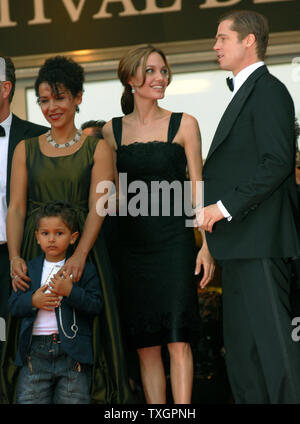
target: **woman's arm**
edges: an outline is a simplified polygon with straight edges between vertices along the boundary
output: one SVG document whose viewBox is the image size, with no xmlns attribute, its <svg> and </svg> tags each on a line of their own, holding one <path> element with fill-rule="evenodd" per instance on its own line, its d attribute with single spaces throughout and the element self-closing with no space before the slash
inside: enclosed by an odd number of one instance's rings
<svg viewBox="0 0 300 424">
<path fill-rule="evenodd" d="M 178 135 L 183 142 L 188 165 L 189 177 L 192 184 L 192 197 L 193 207 L 197 209 L 202 208 L 202 168 L 203 164 L 202 160 L 201 143 L 201 138 L 199 126 L 197 120 L 193 117 L 183 113 L 182 121 Z M 197 256 L 195 274 L 199 274 L 203 265 L 204 275 L 200 282 L 200 287 L 204 288 L 213 277 L 215 268 L 215 263 L 209 252 L 204 231 L 201 231 L 202 239 L 202 246 Z"/>
<path fill-rule="evenodd" d="M 113 131 L 112 122 L 110 119 L 105 125 L 102 130 L 105 141 L 106 140 L 110 147 L 112 151 L 113 165 L 114 180 L 116 191 L 116 200 L 115 204 L 117 209 L 119 206 L 119 197 L 120 192 L 119 179 L 117 168 L 117 157 L 116 152 L 117 148 L 117 144 L 115 140 L 114 134 Z"/>
<path fill-rule="evenodd" d="M 25 262 L 20 256 L 20 252 L 23 235 L 27 204 L 27 191 L 28 181 L 26 161 L 25 141 L 24 140 L 19 143 L 15 149 L 12 164 L 10 192 L 10 201 L 7 216 L 7 237 L 10 261 L 11 261 L 11 276 L 13 277 L 12 284 L 15 292 L 18 288 L 24 291 L 29 287 L 27 283 L 30 279 L 27 275 L 27 266 Z"/>
<path fill-rule="evenodd" d="M 68 274 L 72 274 L 72 280 L 77 283 L 81 277 L 88 254 L 94 243 L 97 237 L 104 219 L 104 216 L 98 216 L 96 209 L 96 203 L 105 193 L 97 193 L 96 188 L 99 182 L 105 181 L 112 182 L 114 177 L 113 170 L 113 159 L 111 149 L 105 139 L 99 140 L 99 141 L 94 154 L 94 164 L 92 170 L 89 197 L 89 211 L 85 221 L 84 227 L 77 247 L 74 253 L 66 262 L 63 268 Z"/>
</svg>

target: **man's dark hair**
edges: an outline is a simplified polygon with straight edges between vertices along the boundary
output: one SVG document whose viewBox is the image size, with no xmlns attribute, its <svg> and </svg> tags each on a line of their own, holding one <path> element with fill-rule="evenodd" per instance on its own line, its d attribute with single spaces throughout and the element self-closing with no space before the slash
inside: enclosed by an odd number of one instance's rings
<svg viewBox="0 0 300 424">
<path fill-rule="evenodd" d="M 72 208 L 71 204 L 65 201 L 53 201 L 45 204 L 39 208 L 36 214 L 35 219 L 35 226 L 37 231 L 40 224 L 41 219 L 47 217 L 60 217 L 67 227 L 70 229 L 71 233 L 75 233 L 78 229 L 78 225 L 76 213 L 74 209 Z"/>
<path fill-rule="evenodd" d="M 246 36 L 250 34 L 254 34 L 256 41 L 256 49 L 257 55 L 260 60 L 264 60 L 267 48 L 269 36 L 269 28 L 267 19 L 262 14 L 252 11 L 229 11 L 220 17 L 219 24 L 225 20 L 232 20 L 231 30 L 236 31 L 238 34 L 239 40 L 242 41 Z"/>
<path fill-rule="evenodd" d="M 15 71 L 15 67 L 12 61 L 9 57 L 3 57 L 4 61 L 5 59 L 6 76 L 6 80 L 11 82 L 12 86 L 9 97 L 9 103 L 11 103 L 14 95 L 16 82 Z"/>
<path fill-rule="evenodd" d="M 102 120 L 90 120 L 85 122 L 81 125 L 81 129 L 83 130 L 87 128 L 91 128 L 93 131 L 94 138 L 95 137 L 99 139 L 103 139 L 102 129 L 103 127 L 106 123 L 106 121 Z"/>
<path fill-rule="evenodd" d="M 47 59 L 44 64 L 40 69 L 37 78 L 35 82 L 35 93 L 38 99 L 39 95 L 39 88 L 40 84 L 44 82 L 49 84 L 54 93 L 58 94 L 60 86 L 63 85 L 66 89 L 70 91 L 73 97 L 75 97 L 81 92 L 83 92 L 84 72 L 83 68 L 78 64 L 71 59 L 63 56 L 58 56 L 51 58 Z"/>
</svg>

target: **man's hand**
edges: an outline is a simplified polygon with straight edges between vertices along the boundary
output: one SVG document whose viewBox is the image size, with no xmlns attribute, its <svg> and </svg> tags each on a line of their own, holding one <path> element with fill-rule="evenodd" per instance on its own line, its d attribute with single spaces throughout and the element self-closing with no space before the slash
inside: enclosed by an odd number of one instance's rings
<svg viewBox="0 0 300 424">
<path fill-rule="evenodd" d="M 217 204 L 213 204 L 201 209 L 197 214 L 196 218 L 198 229 L 199 227 L 206 231 L 211 232 L 213 231 L 213 225 L 217 222 L 223 219 L 224 219 L 224 217 L 222 213 L 218 207 Z"/>
<path fill-rule="evenodd" d="M 62 273 L 60 272 L 52 277 L 51 280 L 50 284 L 49 284 L 51 292 L 52 293 L 58 296 L 64 296 L 68 297 L 70 294 L 73 287 L 73 283 L 71 277 L 64 270 Z"/>
<path fill-rule="evenodd" d="M 59 305 L 60 299 L 55 294 L 51 293 L 45 293 L 45 292 L 48 288 L 48 284 L 45 284 L 42 286 L 37 290 L 35 292 L 32 296 L 32 306 L 37 308 L 46 310 L 51 311 L 56 307 Z"/>
</svg>

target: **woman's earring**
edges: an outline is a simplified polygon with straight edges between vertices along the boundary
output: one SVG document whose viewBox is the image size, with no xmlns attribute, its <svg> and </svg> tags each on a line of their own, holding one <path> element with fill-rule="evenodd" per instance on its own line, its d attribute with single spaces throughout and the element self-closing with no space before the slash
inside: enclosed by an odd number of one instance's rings
<svg viewBox="0 0 300 424">
<path fill-rule="evenodd" d="M 132 94 L 135 93 L 135 90 L 132 86 L 131 91 Z"/>
</svg>

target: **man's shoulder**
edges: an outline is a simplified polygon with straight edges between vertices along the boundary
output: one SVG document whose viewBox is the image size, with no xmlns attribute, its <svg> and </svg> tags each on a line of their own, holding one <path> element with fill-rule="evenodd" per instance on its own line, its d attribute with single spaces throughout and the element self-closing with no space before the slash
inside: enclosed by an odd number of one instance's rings
<svg viewBox="0 0 300 424">
<path fill-rule="evenodd" d="M 259 101 L 277 102 L 278 100 L 282 101 L 287 104 L 292 104 L 292 97 L 288 89 L 284 83 L 271 73 L 268 72 L 263 74 L 257 79 L 254 92 L 255 92 L 255 96 L 259 98 Z"/>
<path fill-rule="evenodd" d="M 49 128 L 46 127 L 20 118 L 14 114 L 13 115 L 12 120 L 12 124 L 13 126 L 17 126 L 24 131 L 24 134 L 29 137 L 39 136 L 40 135 L 46 132 Z"/>
<path fill-rule="evenodd" d="M 274 75 L 269 72 L 268 72 L 261 75 L 257 82 L 260 87 L 260 88 L 271 89 L 275 89 L 280 90 L 287 91 L 286 85 L 278 78 Z"/>
</svg>

